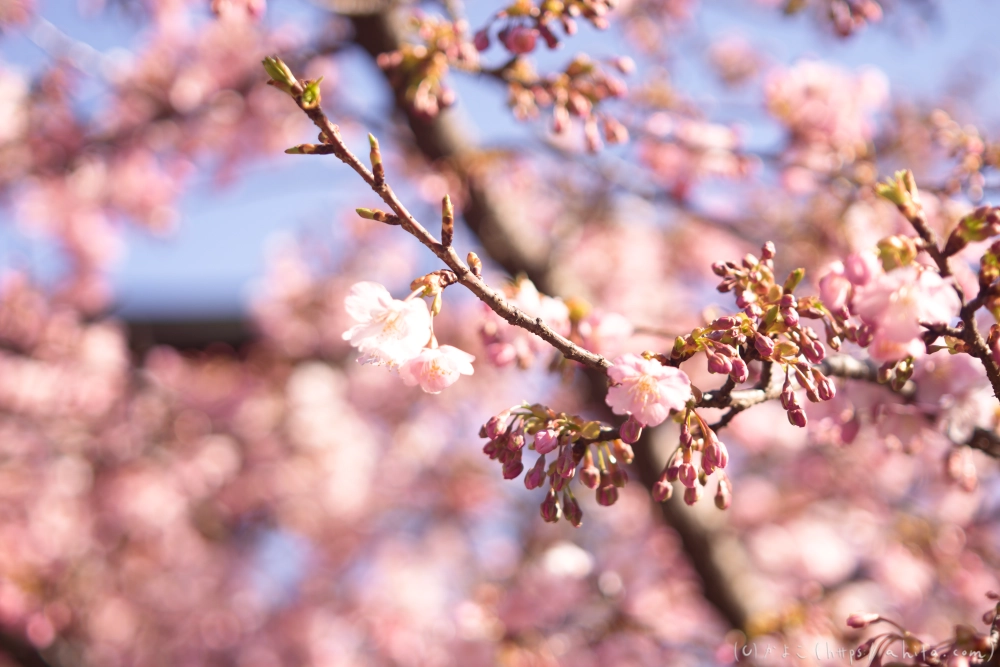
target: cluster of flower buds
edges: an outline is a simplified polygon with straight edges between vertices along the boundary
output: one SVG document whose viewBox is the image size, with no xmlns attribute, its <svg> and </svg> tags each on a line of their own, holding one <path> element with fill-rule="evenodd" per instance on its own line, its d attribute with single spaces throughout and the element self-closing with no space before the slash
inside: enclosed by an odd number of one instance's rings
<svg viewBox="0 0 1000 667">
<path fill-rule="evenodd" d="M 553 131 L 557 135 L 565 132 L 574 117 L 582 121 L 587 148 L 591 151 L 599 150 L 605 142 L 612 144 L 625 143 L 628 139 L 628 130 L 622 123 L 607 113 L 596 111 L 596 107 L 606 100 L 623 97 L 627 91 L 626 85 L 599 63 L 581 53 L 561 72 L 541 78 L 527 61 L 521 60 L 511 66 L 505 73 L 509 86 L 509 103 L 518 119 L 537 118 L 540 108 L 552 107 Z M 613 59 L 613 66 L 624 74 L 632 70 L 632 61 L 627 58 Z"/>
<path fill-rule="evenodd" d="M 899 624 L 876 613 L 853 613 L 847 619 L 848 628 L 863 629 L 873 624 L 884 623 L 893 628 L 887 632 L 878 634 L 868 639 L 852 652 L 852 660 L 867 658 L 867 664 L 877 665 L 886 664 L 903 665 L 899 658 L 910 660 L 912 665 L 959 667 L 969 667 L 973 665 L 990 664 L 1000 641 L 1000 631 L 997 624 L 1000 619 L 1000 604 L 996 604 L 983 615 L 983 623 L 989 626 L 988 633 L 981 633 L 967 625 L 956 625 L 954 636 L 944 641 L 931 645 L 924 642 Z M 995 602 L 1000 599 L 1000 594 L 988 592 L 985 597 Z M 897 644 L 901 644 L 901 649 L 897 648 Z"/>
<path fill-rule="evenodd" d="M 835 29 L 840 36 L 847 36 L 866 24 L 880 21 L 883 13 L 880 5 L 874 0 L 831 0 L 829 10 L 829 14 Z"/>
<path fill-rule="evenodd" d="M 691 408 L 681 414 L 681 426 L 680 443 L 652 489 L 654 500 L 662 503 L 673 495 L 672 483 L 679 480 L 684 488 L 684 502 L 691 506 L 700 500 L 711 476 L 718 471 L 718 479 L 714 501 L 718 509 L 728 509 L 732 501 L 732 484 L 723 470 L 728 465 L 729 455 L 726 446 L 708 424 Z M 693 461 L 696 452 L 701 456 L 697 468 Z"/>
<path fill-rule="evenodd" d="M 475 69 L 479 63 L 478 53 L 472 43 L 466 38 L 467 26 L 464 21 L 449 21 L 438 17 L 416 16 L 414 20 L 423 44 L 406 44 L 396 51 L 378 56 L 378 65 L 386 72 L 393 89 L 402 90 L 407 102 L 415 112 L 428 117 L 436 116 L 441 110 L 455 104 L 455 93 L 443 82 L 451 66 L 456 66 L 465 69 Z"/>
<path fill-rule="evenodd" d="M 549 488 L 540 508 L 542 519 L 553 523 L 564 517 L 576 528 L 582 523 L 582 511 L 571 489 L 571 481 L 577 476 L 584 486 L 596 492 L 597 503 L 606 506 L 614 505 L 618 498 L 618 489 L 626 485 L 628 477 L 623 465 L 633 462 L 633 451 L 630 444 L 613 437 L 611 429 L 596 421 L 587 421 L 579 417 L 556 412 L 540 404 L 531 405 L 523 404 L 509 409 L 491 418 L 480 430 L 480 437 L 489 439 L 483 450 L 486 455 L 502 464 L 504 479 L 516 479 L 524 471 L 523 454 L 525 449 L 534 450 L 539 456 L 524 477 L 525 488 L 532 490 L 547 484 Z"/>
<path fill-rule="evenodd" d="M 539 37 L 543 39 L 550 50 L 556 48 L 561 42 L 553 28 L 558 23 L 567 36 L 573 36 L 577 31 L 576 18 L 584 18 L 600 30 L 608 27 L 607 15 L 617 4 L 617 0 L 516 0 L 512 4 L 494 15 L 488 24 L 474 35 L 474 44 L 479 51 L 484 51 L 490 47 L 490 35 L 494 22 L 502 23 L 496 37 L 509 52 L 515 55 L 522 55 L 534 51 Z"/>
<path fill-rule="evenodd" d="M 829 314 L 814 297 L 797 298 L 793 292 L 805 276 L 804 269 L 795 269 L 781 285 L 775 280 L 773 259 L 775 255 L 774 245 L 768 241 L 762 248 L 760 258 L 748 253 L 739 265 L 732 262 L 716 263 L 712 269 L 722 280 L 718 287 L 719 292 L 735 292 L 737 305 L 743 309 L 742 313 L 718 318 L 708 326 L 676 339 L 672 358 L 684 360 L 699 352 L 707 355 L 709 372 L 725 374 L 736 384 L 746 382 L 749 375 L 747 361 L 756 360 L 779 363 L 785 369 L 785 382 L 781 395 L 782 404 L 788 413 L 789 422 L 803 428 L 806 424 L 806 416 L 793 391 L 790 378 L 794 375 L 799 386 L 805 390 L 810 400 L 815 402 L 832 399 L 836 392 L 834 383 L 813 365 L 822 363 L 826 355 L 826 348 L 813 328 L 803 323 L 802 319 L 821 319 Z M 840 344 L 840 338 L 828 328 L 826 341 L 836 349 Z"/>
<path fill-rule="evenodd" d="M 880 21 L 883 15 L 882 6 L 875 0 L 826 0 L 826 13 L 834 29 L 839 36 L 845 37 L 850 35 L 868 23 L 872 23 Z M 807 0 L 788 0 L 784 5 L 785 12 L 790 15 L 805 8 L 808 3 Z"/>
<path fill-rule="evenodd" d="M 939 109 L 933 111 L 929 116 L 928 121 L 936 141 L 955 161 L 955 166 L 951 175 L 945 183 L 945 191 L 950 194 L 959 192 L 965 184 L 970 200 L 975 201 L 981 200 L 986 180 L 982 170 L 990 167 L 995 168 L 1000 164 L 1000 143 L 987 142 L 974 126 L 961 124 L 955 120 L 945 111 Z"/>
</svg>

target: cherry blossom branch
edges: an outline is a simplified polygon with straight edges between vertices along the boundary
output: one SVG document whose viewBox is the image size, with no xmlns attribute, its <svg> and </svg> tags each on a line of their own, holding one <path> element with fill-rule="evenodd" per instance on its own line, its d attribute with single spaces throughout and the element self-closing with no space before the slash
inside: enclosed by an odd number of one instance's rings
<svg viewBox="0 0 1000 667">
<path fill-rule="evenodd" d="M 390 186 L 379 173 L 380 162 L 375 162 L 375 172 L 368 169 L 354 153 L 349 150 L 343 140 L 338 126 L 328 118 L 319 105 L 318 82 L 300 82 L 278 61 L 272 61 L 275 66 L 267 68 L 278 88 L 286 88 L 299 107 L 320 131 L 321 145 L 304 144 L 286 151 L 293 154 L 332 154 L 357 173 L 394 213 L 400 226 L 430 250 L 455 273 L 459 281 L 501 317 L 512 325 L 533 333 L 559 351 L 566 358 L 605 373 L 611 365 L 608 360 L 575 344 L 546 325 L 541 318 L 533 318 L 511 304 L 498 292 L 487 285 L 460 257 L 452 246 L 438 241 L 405 207 Z M 373 141 L 373 157 L 378 153 L 377 142 Z M 397 224 L 396 220 L 386 216 L 385 222 Z"/>
<path fill-rule="evenodd" d="M 1000 459 L 1000 436 L 995 432 L 979 427 L 975 428 L 971 437 L 966 444 L 970 447 L 981 451 L 993 458 Z"/>
<path fill-rule="evenodd" d="M 922 240 L 921 248 L 929 254 L 937 266 L 941 276 L 946 278 L 952 275 L 948 259 L 972 238 L 983 240 L 973 234 L 990 228 L 995 234 L 998 221 L 987 216 L 991 212 L 984 209 L 978 210 L 963 220 L 952 234 L 943 250 L 935 233 L 929 227 L 912 172 L 906 170 L 897 173 L 892 180 L 876 186 L 876 193 L 894 203 Z M 979 294 L 967 303 L 963 289 L 957 282 L 953 282 L 953 287 L 959 298 L 962 307 L 960 312 L 961 328 L 941 327 L 927 327 L 930 331 L 955 337 L 965 344 L 965 351 L 982 363 L 997 399 L 1000 400 L 1000 369 L 993 360 L 985 340 L 976 325 L 975 314 L 985 304 L 989 289 L 989 285 L 981 285 Z M 962 227 L 968 222 L 968 227 Z"/>
</svg>

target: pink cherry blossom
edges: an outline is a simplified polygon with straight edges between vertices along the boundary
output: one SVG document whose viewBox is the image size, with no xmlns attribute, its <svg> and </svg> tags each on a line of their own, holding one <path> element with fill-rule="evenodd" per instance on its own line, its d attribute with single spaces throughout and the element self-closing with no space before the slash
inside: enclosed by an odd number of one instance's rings
<svg viewBox="0 0 1000 667">
<path fill-rule="evenodd" d="M 419 385 L 427 393 L 436 394 L 457 381 L 461 375 L 472 375 L 474 356 L 449 345 L 443 345 L 437 348 L 425 348 L 415 357 L 404 363 L 399 370 L 400 376 L 409 387 Z"/>
<path fill-rule="evenodd" d="M 691 396 L 690 381 L 687 375 L 677 368 L 665 366 L 654 360 L 649 360 L 637 355 L 629 353 L 616 358 L 608 372 L 609 376 L 617 384 L 609 389 L 606 402 L 616 414 L 629 414 L 645 426 L 654 426 L 663 422 L 672 410 L 680 410 Z"/>
<path fill-rule="evenodd" d="M 345 301 L 347 313 L 359 323 L 343 334 L 343 338 L 362 353 L 361 362 L 398 366 L 416 357 L 431 337 L 430 314 L 425 303 L 418 299 L 404 301 L 393 299 L 385 286 L 372 282 L 361 282 L 354 285 Z"/>
<path fill-rule="evenodd" d="M 876 277 L 883 274 L 884 272 L 876 254 L 874 251 L 852 253 L 847 259 L 844 265 L 844 275 L 851 283 L 858 287 L 863 287 Z"/>
<path fill-rule="evenodd" d="M 905 266 L 877 276 L 870 284 L 859 290 L 855 298 L 855 308 L 860 317 L 876 331 L 868 352 L 874 360 L 880 362 L 894 361 L 909 356 L 920 357 L 925 351 L 920 337 L 924 330 L 920 323 L 946 323 L 956 316 L 960 307 L 960 302 L 951 284 L 931 270 L 923 270 L 915 266 Z"/>
<path fill-rule="evenodd" d="M 579 323 L 579 332 L 583 339 L 582 343 L 585 348 L 600 354 L 612 353 L 622 346 L 633 334 L 634 328 L 627 318 L 617 313 L 592 313 Z"/>
<path fill-rule="evenodd" d="M 838 261 L 831 265 L 829 272 L 819 281 L 820 295 L 824 305 L 831 311 L 836 313 L 842 311 L 848 303 L 851 293 L 852 282 L 845 275 L 843 263 Z"/>
</svg>

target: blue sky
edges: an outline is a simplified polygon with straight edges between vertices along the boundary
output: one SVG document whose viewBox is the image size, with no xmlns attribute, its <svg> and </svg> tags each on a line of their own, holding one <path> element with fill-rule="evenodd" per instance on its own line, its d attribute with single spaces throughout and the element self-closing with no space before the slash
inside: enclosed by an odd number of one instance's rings
<svg viewBox="0 0 1000 667">
<path fill-rule="evenodd" d="M 357 183 L 343 166 L 333 160 L 280 155 L 248 166 L 239 182 L 222 190 L 210 184 L 206 176 L 198 174 L 180 204 L 181 219 L 178 232 L 162 239 L 131 230 L 126 233 L 127 251 L 111 271 L 120 314 L 159 317 L 239 314 L 245 310 L 249 284 L 263 275 L 267 249 L 304 229 L 331 235 L 339 211 L 359 205 Z M 701 35 L 740 34 L 768 53 L 776 61 L 789 63 L 803 57 L 821 57 L 851 68 L 874 64 L 888 75 L 894 96 L 916 101 L 933 100 L 936 93 L 970 76 L 980 84 L 978 95 L 967 101 L 989 128 L 995 124 L 997 111 L 981 112 L 990 100 L 1000 99 L 997 81 L 991 78 L 992 66 L 1000 57 L 994 34 L 1000 23 L 1000 4 L 990 0 L 948 0 L 939 4 L 940 20 L 928 26 L 906 17 L 866 30 L 852 39 L 841 40 L 821 34 L 806 16 L 788 18 L 744 0 L 703 0 L 697 19 L 699 30 L 677 38 L 675 82 L 682 91 L 707 105 L 715 118 L 726 121 L 746 116 L 746 108 L 726 108 L 735 98 L 721 90 L 693 54 L 702 46 Z M 454 76 L 462 113 L 470 120 L 481 142 L 511 145 L 537 135 L 539 126 L 515 124 L 505 108 L 505 92 L 495 83 Z M 115 12 L 85 17 L 71 1 L 42 1 L 40 14 L 60 31 L 106 55 L 138 43 L 142 35 L 128 19 Z M 58 253 L 42 240 L 25 238 L 11 230 L 10 214 L 0 212 L 0 265 L 17 262 L 48 276 L 58 270 Z M 383 108 L 387 100 L 366 56 L 348 53 L 342 68 L 349 103 L 370 112 Z M 565 47 L 540 59 L 540 69 L 559 67 L 579 49 L 606 56 L 628 51 L 625 44 L 616 43 L 612 35 L 586 29 Z M 47 57 L 22 34 L 0 37 L 0 54 L 6 65 L 32 71 Z M 304 20 L 316 11 L 302 0 L 271 0 L 268 21 Z M 748 142 L 757 148 L 776 138 L 776 132 L 752 113 Z M 481 24 L 487 10 L 500 3 L 470 1 L 472 25 Z"/>
</svg>

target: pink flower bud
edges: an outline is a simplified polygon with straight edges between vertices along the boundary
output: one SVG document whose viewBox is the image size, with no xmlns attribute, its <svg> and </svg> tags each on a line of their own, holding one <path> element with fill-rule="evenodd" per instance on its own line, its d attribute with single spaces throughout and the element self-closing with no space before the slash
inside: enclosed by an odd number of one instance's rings
<svg viewBox="0 0 1000 667">
<path fill-rule="evenodd" d="M 539 26 L 539 31 L 546 44 L 549 49 L 554 49 L 558 47 L 559 43 L 559 39 L 549 27 L 545 24 Z"/>
<path fill-rule="evenodd" d="M 523 432 L 515 432 L 504 440 L 508 449 L 515 451 L 522 449 L 525 443 L 525 438 Z"/>
<path fill-rule="evenodd" d="M 511 410 L 506 410 L 490 418 L 485 427 L 487 437 L 493 440 L 498 439 L 506 430 L 510 423 Z"/>
<path fill-rule="evenodd" d="M 490 45 L 490 39 L 488 30 L 485 28 L 475 33 L 473 42 L 476 49 L 480 52 L 482 52 L 488 49 Z"/>
<path fill-rule="evenodd" d="M 497 459 L 502 448 L 496 440 L 489 440 L 483 448 L 483 452 L 492 460 L 496 460 Z"/>
<path fill-rule="evenodd" d="M 537 29 L 527 27 L 518 25 L 511 28 L 507 28 L 500 32 L 499 37 L 504 46 L 514 55 L 522 55 L 532 52 L 535 48 L 539 33 Z"/>
<path fill-rule="evenodd" d="M 701 498 L 703 491 L 703 487 L 700 485 L 695 485 L 697 486 L 685 488 L 684 495 L 684 501 L 688 506 L 693 505 Z"/>
<path fill-rule="evenodd" d="M 535 434 L 534 439 L 534 446 L 536 451 L 540 454 L 546 454 L 558 448 L 560 432 L 554 429 L 546 429 Z"/>
<path fill-rule="evenodd" d="M 567 446 L 556 462 L 556 470 L 559 475 L 564 478 L 569 479 L 575 475 L 577 462 L 574 459 L 573 451 L 572 447 Z"/>
<path fill-rule="evenodd" d="M 631 415 L 620 428 L 620 437 L 623 442 L 630 444 L 637 442 L 641 435 L 642 431 L 642 425 Z"/>
<path fill-rule="evenodd" d="M 635 61 L 631 58 L 627 56 L 622 56 L 614 59 L 612 62 L 613 66 L 620 72 L 623 74 L 630 74 L 635 71 L 636 67 Z"/>
<path fill-rule="evenodd" d="M 601 149 L 603 145 L 596 120 L 591 115 L 584 123 L 584 133 L 585 143 L 589 152 L 594 153 Z"/>
<path fill-rule="evenodd" d="M 571 482 L 570 478 L 563 477 L 556 471 L 551 475 L 549 477 L 550 487 L 556 491 L 562 491 Z"/>
<path fill-rule="evenodd" d="M 708 460 L 713 468 L 723 469 L 728 465 L 729 459 L 728 451 L 724 443 L 717 440 L 713 440 L 707 444 L 703 456 L 703 461 Z M 707 470 L 706 473 L 711 474 Z"/>
<path fill-rule="evenodd" d="M 673 487 L 670 482 L 665 479 L 662 475 L 661 478 L 652 486 L 652 496 L 655 502 L 665 502 L 671 498 L 673 493 Z"/>
<path fill-rule="evenodd" d="M 579 528 L 582 523 L 582 511 L 575 499 L 566 493 L 564 493 L 562 498 L 564 514 L 566 518 L 574 527 Z"/>
<path fill-rule="evenodd" d="M 570 117 L 568 109 L 563 104 L 558 104 L 553 107 L 553 133 L 558 134 L 562 134 L 568 126 L 570 121 Z"/>
<path fill-rule="evenodd" d="M 790 327 L 797 327 L 800 322 L 798 311 L 794 308 L 784 308 L 780 310 L 782 318 L 784 319 L 786 325 Z"/>
<path fill-rule="evenodd" d="M 607 472 L 602 472 L 600 478 L 600 483 L 596 495 L 597 502 L 604 506 L 609 506 L 614 504 L 618 498 L 618 489 L 614 484 L 610 476 Z"/>
<path fill-rule="evenodd" d="M 732 370 L 729 377 L 736 383 L 739 384 L 746 382 L 749 376 L 749 370 L 747 364 L 742 359 L 738 358 L 732 360 Z"/>
<path fill-rule="evenodd" d="M 525 478 L 525 485 L 528 490 L 532 490 L 541 486 L 545 479 L 546 470 L 545 469 L 545 455 L 539 457 L 536 463 L 529 471 Z"/>
<path fill-rule="evenodd" d="M 850 615 L 847 619 L 847 625 L 852 628 L 861 629 L 866 627 L 871 624 L 880 620 L 880 615 L 873 613 L 864 613 L 858 612 Z"/>
<path fill-rule="evenodd" d="M 732 329 L 738 326 L 740 321 L 736 316 L 723 316 L 716 319 L 711 325 L 711 329 L 718 331 L 724 331 Z"/>
<path fill-rule="evenodd" d="M 634 459 L 634 451 L 630 444 L 625 443 L 620 440 L 615 440 L 613 443 L 614 454 L 619 461 L 626 464 L 631 464 Z"/>
<path fill-rule="evenodd" d="M 618 500 L 618 489 L 613 485 L 599 487 L 596 494 L 597 503 L 603 506 L 611 506 Z"/>
<path fill-rule="evenodd" d="M 768 241 L 763 244 L 761 251 L 761 259 L 764 261 L 770 260 L 774 258 L 776 254 L 776 250 L 775 245 L 772 241 Z"/>
<path fill-rule="evenodd" d="M 731 360 L 721 354 L 713 353 L 708 353 L 708 369 L 710 373 L 729 374 L 732 370 L 732 364 Z"/>
<path fill-rule="evenodd" d="M 604 137 L 606 142 L 610 145 L 625 144 L 629 138 L 629 132 L 626 126 L 616 119 L 606 115 L 604 122 Z"/>
<path fill-rule="evenodd" d="M 679 440 L 680 444 L 683 448 L 688 449 L 693 445 L 693 439 L 689 424 L 685 421 L 681 426 Z M 680 455 L 680 452 L 676 452 L 675 457 Z M 679 465 L 678 461 L 677 465 Z"/>
<path fill-rule="evenodd" d="M 558 522 L 561 515 L 561 509 L 558 503 L 555 490 L 550 489 L 545 499 L 540 506 L 541 515 L 544 521 L 551 523 Z"/>
<path fill-rule="evenodd" d="M 832 400 L 836 395 L 836 387 L 831 378 L 824 376 L 816 371 L 817 376 L 817 391 L 820 399 L 824 401 Z"/>
<path fill-rule="evenodd" d="M 786 410 L 793 409 L 797 404 L 795 396 L 792 390 L 789 378 L 787 376 L 779 396 L 782 407 Z"/>
<path fill-rule="evenodd" d="M 503 478 L 509 480 L 514 479 L 518 477 L 524 469 L 524 465 L 519 455 L 518 457 L 509 461 L 503 465 Z"/>
<path fill-rule="evenodd" d="M 825 349 L 822 343 L 818 341 L 810 341 L 806 340 L 802 347 L 802 351 L 805 357 L 812 363 L 818 364 L 822 362 L 826 355 Z"/>
<path fill-rule="evenodd" d="M 622 488 L 627 484 L 628 478 L 627 472 L 621 467 L 616 465 L 612 465 L 609 471 L 609 477 L 612 483 L 615 487 Z"/>
<path fill-rule="evenodd" d="M 755 333 L 754 338 L 754 344 L 757 351 L 760 356 L 766 359 L 770 358 L 774 352 L 775 345 L 773 339 L 759 333 Z"/>
<path fill-rule="evenodd" d="M 684 486 L 691 488 L 695 486 L 697 482 L 697 473 L 694 467 L 691 463 L 682 463 L 679 468 L 678 473 L 678 478 Z"/>
<path fill-rule="evenodd" d="M 683 456 L 681 450 L 677 450 L 665 469 L 664 474 L 667 479 L 672 482 L 677 480 L 679 476 L 679 471 L 683 461 Z"/>
<path fill-rule="evenodd" d="M 806 428 L 808 421 L 805 413 L 800 407 L 787 412 L 789 423 L 800 428 Z"/>
<path fill-rule="evenodd" d="M 728 479 L 720 479 L 718 485 L 716 494 L 714 498 L 715 505 L 721 510 L 726 510 L 731 506 L 732 498 L 732 492 L 731 485 Z"/>
<path fill-rule="evenodd" d="M 872 342 L 874 338 L 874 328 L 867 324 L 863 324 L 857 329 L 856 336 L 856 342 L 861 347 L 868 347 Z"/>
<path fill-rule="evenodd" d="M 854 652 L 854 657 L 858 658 L 862 658 L 868 655 L 875 641 L 881 638 L 881 634 L 871 638 L 860 645 L 858 647 Z"/>
</svg>

